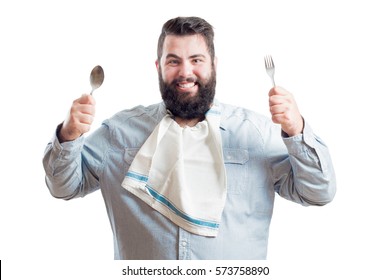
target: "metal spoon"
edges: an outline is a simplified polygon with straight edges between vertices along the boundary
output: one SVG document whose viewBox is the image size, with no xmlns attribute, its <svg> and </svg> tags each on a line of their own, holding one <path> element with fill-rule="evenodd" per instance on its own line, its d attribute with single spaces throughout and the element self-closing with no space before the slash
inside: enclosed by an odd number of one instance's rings
<svg viewBox="0 0 390 280">
<path fill-rule="evenodd" d="M 90 84 L 92 88 L 90 95 L 92 95 L 95 89 L 99 88 L 102 84 L 104 80 L 104 73 L 103 69 L 99 64 L 92 69 L 90 76 Z"/>
</svg>

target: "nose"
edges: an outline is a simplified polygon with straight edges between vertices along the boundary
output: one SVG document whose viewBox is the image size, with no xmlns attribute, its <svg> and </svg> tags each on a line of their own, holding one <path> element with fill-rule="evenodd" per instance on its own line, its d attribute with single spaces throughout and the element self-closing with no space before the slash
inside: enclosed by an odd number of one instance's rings
<svg viewBox="0 0 390 280">
<path fill-rule="evenodd" d="M 179 76 L 182 77 L 189 77 L 193 75 L 193 66 L 190 62 L 186 61 L 183 61 L 180 66 L 179 71 Z"/>
</svg>

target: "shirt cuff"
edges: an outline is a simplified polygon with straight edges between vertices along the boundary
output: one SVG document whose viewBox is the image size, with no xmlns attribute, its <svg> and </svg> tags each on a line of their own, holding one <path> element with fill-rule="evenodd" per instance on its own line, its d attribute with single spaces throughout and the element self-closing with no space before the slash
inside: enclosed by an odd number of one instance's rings
<svg viewBox="0 0 390 280">
<path fill-rule="evenodd" d="M 314 149 L 315 147 L 315 142 L 316 142 L 314 133 L 312 129 L 309 124 L 305 121 L 304 128 L 302 133 L 291 137 L 285 137 L 285 135 L 282 131 L 283 140 L 288 150 L 289 154 L 296 155 L 298 155 L 304 153 L 308 151 L 308 148 Z"/>
<path fill-rule="evenodd" d="M 83 146 L 84 142 L 84 137 L 82 136 L 72 141 L 69 141 L 61 143 L 60 142 L 58 138 L 58 133 L 62 126 L 62 123 L 57 126 L 57 128 L 52 140 L 53 151 L 60 157 L 70 157 L 74 154 L 78 155 L 80 152 Z"/>
</svg>

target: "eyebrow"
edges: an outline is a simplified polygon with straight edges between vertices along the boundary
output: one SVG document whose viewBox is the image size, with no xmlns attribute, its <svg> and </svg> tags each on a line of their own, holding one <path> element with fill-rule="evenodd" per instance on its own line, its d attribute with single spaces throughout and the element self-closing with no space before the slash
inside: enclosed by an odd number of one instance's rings
<svg viewBox="0 0 390 280">
<path fill-rule="evenodd" d="M 182 58 L 177 55 L 172 53 L 168 53 L 166 56 L 166 59 L 171 58 L 181 59 Z M 202 54 L 196 54 L 192 55 L 189 57 L 190 59 L 199 57 L 206 58 L 206 56 Z"/>
</svg>

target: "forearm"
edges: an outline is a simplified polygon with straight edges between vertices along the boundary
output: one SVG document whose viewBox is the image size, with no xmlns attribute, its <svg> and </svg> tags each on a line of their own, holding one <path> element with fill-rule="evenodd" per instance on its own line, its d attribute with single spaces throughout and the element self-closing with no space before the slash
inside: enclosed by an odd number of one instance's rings
<svg viewBox="0 0 390 280">
<path fill-rule="evenodd" d="M 325 145 L 319 138 L 315 136 L 310 127 L 305 125 L 303 134 L 283 139 L 288 151 L 289 157 L 289 162 L 291 165 L 291 170 L 287 179 L 278 191 L 281 196 L 300 203 L 304 205 L 324 205 L 332 201 L 336 191 L 336 181 L 332 161 L 328 149 Z"/>
<path fill-rule="evenodd" d="M 76 197 L 83 185 L 82 167 L 81 160 L 81 151 L 83 146 L 84 140 L 83 138 L 79 138 L 73 141 L 60 144 L 58 137 L 58 128 L 57 132 L 50 143 L 46 147 L 43 159 L 43 164 L 46 175 L 46 183 L 52 195 L 57 198 L 68 199 Z"/>
</svg>

